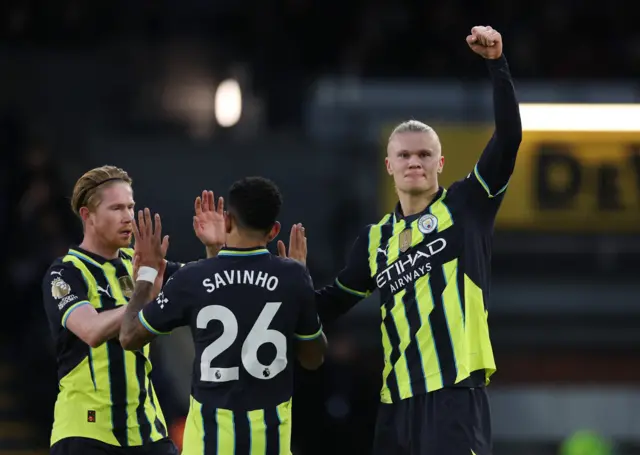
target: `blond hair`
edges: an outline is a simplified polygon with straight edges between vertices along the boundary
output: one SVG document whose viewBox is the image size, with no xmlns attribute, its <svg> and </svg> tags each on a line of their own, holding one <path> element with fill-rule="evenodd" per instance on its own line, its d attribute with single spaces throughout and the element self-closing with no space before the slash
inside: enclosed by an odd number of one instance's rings
<svg viewBox="0 0 640 455">
<path fill-rule="evenodd" d="M 435 132 L 433 128 L 419 121 L 415 120 L 409 120 L 401 123 L 395 127 L 390 136 L 389 141 L 394 135 L 409 132 L 425 132 L 423 133 L 431 132 Z"/>
<path fill-rule="evenodd" d="M 86 207 L 93 211 L 100 203 L 100 190 L 110 183 L 119 181 L 127 183 L 131 185 L 132 181 L 127 172 L 122 169 L 115 166 L 105 165 L 88 171 L 80 177 L 74 186 L 73 193 L 71 199 L 71 207 L 74 213 L 80 217 L 80 208 Z"/>
</svg>

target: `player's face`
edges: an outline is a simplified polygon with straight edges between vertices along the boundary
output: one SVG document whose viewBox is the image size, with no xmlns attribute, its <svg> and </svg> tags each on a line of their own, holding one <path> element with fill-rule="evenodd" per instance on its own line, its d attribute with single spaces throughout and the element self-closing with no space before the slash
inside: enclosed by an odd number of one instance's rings
<svg viewBox="0 0 640 455">
<path fill-rule="evenodd" d="M 389 175 L 393 176 L 396 187 L 398 191 L 411 194 L 419 194 L 432 190 L 438 186 L 438 176 L 444 165 L 444 158 L 441 154 L 441 148 L 439 140 L 436 134 L 432 132 L 407 132 L 394 135 L 389 142 L 387 152 L 386 165 Z"/>
<path fill-rule="evenodd" d="M 91 226 L 93 233 L 98 236 L 103 244 L 111 246 L 116 249 L 130 246 L 132 238 L 132 222 L 134 215 L 134 207 L 133 192 L 131 186 L 124 182 L 119 182 L 101 189 L 101 197 L 100 202 L 95 210 L 89 213 L 87 221 L 87 226 Z"/>
</svg>

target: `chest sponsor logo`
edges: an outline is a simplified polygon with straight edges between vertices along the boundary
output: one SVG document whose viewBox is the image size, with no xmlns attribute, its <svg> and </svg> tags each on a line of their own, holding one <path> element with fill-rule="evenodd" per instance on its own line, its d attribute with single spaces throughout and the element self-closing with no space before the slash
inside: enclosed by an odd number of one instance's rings
<svg viewBox="0 0 640 455">
<path fill-rule="evenodd" d="M 446 240 L 442 238 L 438 238 L 418 248 L 403 256 L 376 275 L 376 283 L 378 288 L 382 288 L 389 286 L 392 293 L 396 293 L 403 289 L 404 287 L 430 272 L 432 268 L 431 262 L 431 258 L 441 252 L 446 248 L 447 244 Z"/>
</svg>

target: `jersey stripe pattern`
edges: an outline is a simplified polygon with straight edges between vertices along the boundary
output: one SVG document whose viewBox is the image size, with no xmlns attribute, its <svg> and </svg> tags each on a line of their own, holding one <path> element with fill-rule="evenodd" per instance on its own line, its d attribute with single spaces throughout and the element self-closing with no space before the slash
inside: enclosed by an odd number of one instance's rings
<svg viewBox="0 0 640 455">
<path fill-rule="evenodd" d="M 59 392 L 55 407 L 55 413 L 51 444 L 68 437 L 85 437 L 122 447 L 137 446 L 167 438 L 166 424 L 149 377 L 152 368 L 149 358 L 149 344 L 139 351 L 132 352 L 123 350 L 117 339 L 111 339 L 95 349 L 81 342 L 86 354 L 82 360 L 59 380 Z M 127 304 L 132 291 L 132 249 L 121 249 L 120 260 L 101 262 L 78 250 L 72 249 L 61 260 L 63 264 L 70 264 L 80 272 L 86 284 L 88 298 L 69 307 L 62 318 L 63 328 L 70 313 L 80 305 L 90 304 L 99 312 L 108 311 Z"/>
<path fill-rule="evenodd" d="M 182 455 L 290 455 L 291 425 L 291 400 L 284 402 L 273 408 L 244 411 L 234 411 L 215 407 L 200 403 L 191 396 L 189 413 L 185 427 L 184 444 Z"/>
<path fill-rule="evenodd" d="M 447 248 L 451 250 L 453 236 L 461 236 L 456 230 L 455 218 L 447 204 L 447 192 L 444 188 L 439 198 L 431 204 L 425 213 L 431 215 L 437 225 L 431 233 L 418 225 L 426 218 L 422 216 L 409 223 L 392 213 L 386 215 L 380 222 L 369 229 L 368 249 L 370 274 L 376 281 L 381 292 L 382 340 L 384 355 L 383 384 L 381 392 L 381 402 L 390 403 L 457 384 L 466 379 L 475 371 L 484 370 L 486 384 L 496 368 L 490 340 L 482 288 L 469 277 L 460 263 L 461 256 L 451 252 L 440 260 L 430 260 Z M 416 247 L 420 247 L 418 253 L 410 254 Z"/>
</svg>

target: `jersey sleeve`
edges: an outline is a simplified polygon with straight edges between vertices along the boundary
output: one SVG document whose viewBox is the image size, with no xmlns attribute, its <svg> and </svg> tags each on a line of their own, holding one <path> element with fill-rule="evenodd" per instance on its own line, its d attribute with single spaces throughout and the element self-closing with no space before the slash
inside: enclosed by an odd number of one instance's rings
<svg viewBox="0 0 640 455">
<path fill-rule="evenodd" d="M 495 126 L 494 133 L 485 147 L 473 170 L 462 183 L 469 193 L 470 199 L 470 207 L 476 211 L 479 217 L 492 222 L 500 205 L 515 167 L 516 158 L 522 137 L 522 129 L 519 106 L 506 57 L 502 56 L 498 59 L 486 61 L 492 83 Z"/>
<path fill-rule="evenodd" d="M 188 292 L 189 286 L 184 273 L 176 273 L 169 278 L 162 290 L 155 300 L 149 303 L 138 313 L 140 321 L 145 328 L 155 335 L 160 335 L 169 334 L 173 329 L 187 324 L 188 320 L 188 310 L 187 306 L 190 297 Z"/>
<path fill-rule="evenodd" d="M 47 316 L 54 325 L 60 325 L 66 329 L 66 323 L 70 315 L 74 310 L 83 305 L 90 304 L 88 296 L 88 287 L 80 271 L 70 263 L 60 263 L 54 265 L 48 269 L 43 279 L 42 292 L 43 290 L 43 300 Z"/>
<path fill-rule="evenodd" d="M 375 284 L 369 270 L 369 234 L 370 226 L 367 226 L 360 234 L 354 243 L 348 256 L 346 265 L 339 273 L 333 284 L 316 291 L 316 299 L 319 315 L 322 323 L 326 325 L 345 313 L 361 300 L 367 297 L 375 288 Z"/>
<path fill-rule="evenodd" d="M 313 284 L 312 279 L 305 268 L 300 267 L 301 273 L 299 297 L 297 297 L 300 307 L 299 316 L 296 324 L 295 337 L 300 340 L 307 341 L 313 340 L 321 336 L 323 329 L 318 315 Z"/>
</svg>

